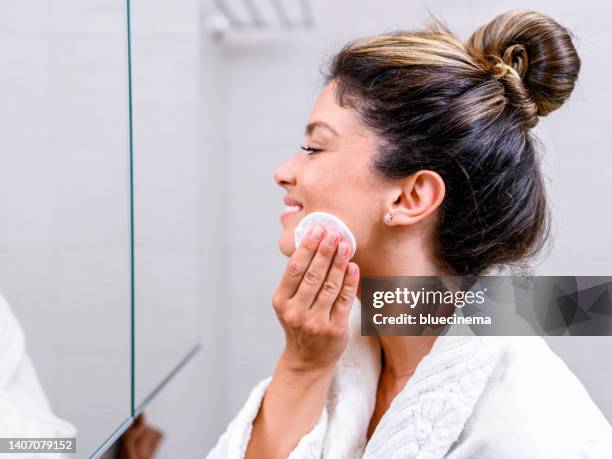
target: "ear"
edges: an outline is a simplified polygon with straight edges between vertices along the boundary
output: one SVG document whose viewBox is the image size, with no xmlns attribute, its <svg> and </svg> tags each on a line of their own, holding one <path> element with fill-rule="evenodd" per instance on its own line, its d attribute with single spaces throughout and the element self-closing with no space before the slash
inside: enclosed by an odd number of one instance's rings
<svg viewBox="0 0 612 459">
<path fill-rule="evenodd" d="M 439 207 L 443 200 L 445 195 L 445 185 L 443 180 L 439 174 L 433 171 L 427 170 L 420 170 L 401 181 L 398 190 L 396 187 L 395 200 L 389 206 L 387 210 L 393 217 L 389 225 L 412 225 L 422 220 L 433 212 Z"/>
</svg>

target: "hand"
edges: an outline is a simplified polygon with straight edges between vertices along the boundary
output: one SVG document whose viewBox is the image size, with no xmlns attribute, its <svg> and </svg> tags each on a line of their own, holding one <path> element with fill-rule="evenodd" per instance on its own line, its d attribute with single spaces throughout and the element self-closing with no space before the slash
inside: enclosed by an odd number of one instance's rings
<svg viewBox="0 0 612 459">
<path fill-rule="evenodd" d="M 339 241 L 338 233 L 331 231 L 327 232 L 318 225 L 308 233 L 289 260 L 281 281 L 273 297 L 272 304 L 286 335 L 286 346 L 283 355 L 291 367 L 298 370 L 327 369 L 334 367 L 347 344 L 349 335 L 348 316 L 357 291 L 359 279 L 359 270 L 356 263 L 349 263 L 350 247 L 346 241 Z"/>
<path fill-rule="evenodd" d="M 121 437 L 120 444 L 120 450 L 119 457 L 122 459 L 152 459 L 157 449 L 159 443 L 163 435 L 156 429 L 145 422 L 142 412 L 136 418 L 134 422 Z"/>
</svg>

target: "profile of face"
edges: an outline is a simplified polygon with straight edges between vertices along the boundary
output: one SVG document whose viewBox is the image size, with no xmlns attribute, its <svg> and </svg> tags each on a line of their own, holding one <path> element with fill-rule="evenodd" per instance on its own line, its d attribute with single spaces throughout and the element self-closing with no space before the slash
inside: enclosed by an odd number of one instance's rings
<svg viewBox="0 0 612 459">
<path fill-rule="evenodd" d="M 301 149 L 274 171 L 275 182 L 287 191 L 284 202 L 288 209 L 281 216 L 283 231 L 279 241 L 279 249 L 288 257 L 295 251 L 294 231 L 301 219 L 311 212 L 320 211 L 331 213 L 343 220 L 354 234 L 357 242 L 357 251 L 353 260 L 361 265 L 365 253 L 383 255 L 383 251 L 393 244 L 393 235 L 389 230 L 400 225 L 412 225 L 414 230 L 440 203 L 444 194 L 444 184 L 438 175 L 430 171 L 422 171 L 402 180 L 389 180 L 374 172 L 368 164 L 377 150 L 377 139 L 373 132 L 360 123 L 357 112 L 353 109 L 340 106 L 337 102 L 334 93 L 335 84 L 333 80 L 324 87 L 314 105 L 307 123 L 304 146 L 316 150 L 312 152 Z M 384 216 L 388 211 L 393 215 L 393 222 L 389 225 L 384 222 Z"/>
<path fill-rule="evenodd" d="M 289 257 L 295 250 L 293 233 L 302 218 L 311 212 L 322 211 L 336 215 L 346 223 L 354 234 L 360 249 L 370 236 L 368 232 L 375 218 L 380 218 L 381 196 L 375 192 L 364 192 L 376 190 L 379 180 L 368 170 L 367 163 L 375 150 L 375 137 L 358 123 L 356 111 L 338 105 L 333 95 L 334 86 L 333 82 L 324 87 L 315 103 L 308 120 L 304 146 L 317 150 L 313 152 L 301 149 L 291 158 L 276 169 L 274 176 L 276 183 L 288 191 L 284 201 L 288 208 L 281 216 L 283 231 L 279 241 L 279 246 L 282 253 Z"/>
</svg>

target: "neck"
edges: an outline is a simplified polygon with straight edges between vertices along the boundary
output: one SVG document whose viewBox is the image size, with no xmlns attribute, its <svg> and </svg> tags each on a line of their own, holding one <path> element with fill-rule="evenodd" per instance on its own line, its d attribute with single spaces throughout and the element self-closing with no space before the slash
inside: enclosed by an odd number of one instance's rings
<svg viewBox="0 0 612 459">
<path fill-rule="evenodd" d="M 429 263 L 426 255 L 420 249 L 423 244 L 418 244 L 411 247 L 403 247 L 399 251 L 397 246 L 388 250 L 377 250 L 375 254 L 366 260 L 355 260 L 360 267 L 361 277 L 376 276 L 435 276 L 439 274 L 435 268 Z M 412 374 L 423 357 L 429 353 L 435 341 L 438 336 L 378 336 L 382 351 L 382 370 L 397 379 L 406 378 Z M 358 299 L 362 301 L 361 281 L 358 286 L 357 295 Z M 398 256 L 401 254 L 411 254 L 406 256 Z M 372 253 L 369 249 L 368 254 Z M 370 260 L 374 260 L 373 264 Z"/>
<path fill-rule="evenodd" d="M 419 363 L 430 351 L 437 337 L 438 336 L 382 336 L 378 337 L 382 350 L 381 370 L 390 374 L 393 378 L 398 379 L 410 377 L 414 372 Z"/>
</svg>

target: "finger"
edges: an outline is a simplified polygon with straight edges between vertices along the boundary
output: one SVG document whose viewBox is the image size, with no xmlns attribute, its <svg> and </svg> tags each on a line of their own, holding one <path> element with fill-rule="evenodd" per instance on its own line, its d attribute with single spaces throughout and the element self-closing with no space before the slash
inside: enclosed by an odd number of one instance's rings
<svg viewBox="0 0 612 459">
<path fill-rule="evenodd" d="M 297 290 L 303 276 L 311 261 L 315 255 L 321 240 L 325 234 L 325 230 L 321 226 L 317 225 L 308 232 L 296 250 L 290 258 L 282 277 L 276 293 L 280 302 L 284 302 L 293 296 Z"/>
<path fill-rule="evenodd" d="M 359 283 L 359 268 L 357 264 L 353 262 L 349 263 L 349 264 L 344 277 L 344 282 L 336 300 L 331 310 L 330 322 L 338 327 L 343 327 L 347 324 L 349 314 L 356 294 Z"/>
<path fill-rule="evenodd" d="M 321 242 L 315 255 L 307 269 L 301 281 L 295 294 L 291 299 L 302 306 L 307 310 L 312 306 L 321 287 L 327 276 L 332 261 L 336 252 L 339 238 L 339 233 L 330 230 Z"/>
<path fill-rule="evenodd" d="M 122 459 L 130 459 L 130 454 L 129 447 L 125 440 L 121 438 L 119 449 L 119 458 Z"/>
<path fill-rule="evenodd" d="M 137 438 L 142 432 L 146 426 L 146 423 L 145 425 L 143 419 L 139 414 L 139 416 L 135 418 L 134 422 L 132 424 L 127 430 L 124 435 L 131 438 Z"/>
<path fill-rule="evenodd" d="M 328 273 L 317 295 L 313 305 L 310 311 L 316 314 L 323 314 L 328 321 L 330 318 L 330 311 L 342 287 L 346 270 L 349 262 L 350 248 L 349 244 L 345 241 L 341 241 L 339 244 Z"/>
<path fill-rule="evenodd" d="M 163 437 L 162 433 L 158 431 L 155 431 L 152 435 L 151 441 L 152 445 L 151 455 L 153 455 L 158 448 L 161 441 Z"/>
<path fill-rule="evenodd" d="M 126 439 L 122 441 L 121 455 L 121 459 L 138 459 L 138 454 L 135 443 L 133 439 Z"/>
<path fill-rule="evenodd" d="M 161 434 L 156 430 L 150 427 L 145 434 L 142 443 L 140 452 L 143 459 L 146 458 L 152 458 L 158 446 L 158 444 L 161 438 Z"/>
</svg>

